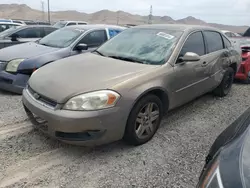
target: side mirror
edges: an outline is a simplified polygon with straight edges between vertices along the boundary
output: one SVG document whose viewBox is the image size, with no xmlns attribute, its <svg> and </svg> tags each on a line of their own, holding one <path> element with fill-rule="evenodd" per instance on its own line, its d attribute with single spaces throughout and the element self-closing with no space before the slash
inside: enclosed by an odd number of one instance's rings
<svg viewBox="0 0 250 188">
<path fill-rule="evenodd" d="M 11 41 L 18 41 L 19 36 L 17 36 L 19 35 L 15 33 L 10 36 L 11 37 Z"/>
<path fill-rule="evenodd" d="M 199 55 L 195 53 L 191 52 L 187 52 L 184 56 L 179 58 L 179 61 L 182 62 L 195 61 L 199 61 L 201 59 Z"/>
<path fill-rule="evenodd" d="M 87 44 L 78 44 L 75 48 L 75 50 L 79 51 L 88 50 L 88 48 Z"/>
</svg>

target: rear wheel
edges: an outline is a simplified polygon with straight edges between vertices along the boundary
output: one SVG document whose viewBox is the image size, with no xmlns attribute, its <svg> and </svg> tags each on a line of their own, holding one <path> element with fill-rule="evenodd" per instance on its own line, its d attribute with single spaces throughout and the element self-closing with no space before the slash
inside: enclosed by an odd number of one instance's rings
<svg viewBox="0 0 250 188">
<path fill-rule="evenodd" d="M 162 118 L 163 110 L 163 106 L 161 101 L 157 96 L 153 95 L 148 95 L 144 97 L 138 102 L 137 103 L 132 110 L 128 119 L 126 128 L 124 136 L 124 140 L 128 143 L 132 145 L 141 145 L 149 141 L 154 135 L 159 127 Z"/>
<path fill-rule="evenodd" d="M 230 91 L 234 80 L 234 72 L 233 68 L 229 67 L 226 71 L 223 78 L 221 83 L 220 84 L 213 92 L 216 96 L 223 97 L 227 95 Z"/>
</svg>

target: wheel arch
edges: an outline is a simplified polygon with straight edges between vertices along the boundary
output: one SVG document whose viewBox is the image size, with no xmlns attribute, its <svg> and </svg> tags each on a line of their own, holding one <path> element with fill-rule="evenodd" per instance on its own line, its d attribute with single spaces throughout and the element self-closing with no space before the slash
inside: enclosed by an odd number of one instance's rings
<svg viewBox="0 0 250 188">
<path fill-rule="evenodd" d="M 157 96 L 162 102 L 164 111 L 162 112 L 166 113 L 168 111 L 169 107 L 169 95 L 167 90 L 161 87 L 154 87 L 146 90 L 138 96 L 132 105 L 132 107 L 130 109 L 129 116 L 131 112 L 134 107 L 140 100 L 141 99 L 147 95 L 152 94 Z"/>
<path fill-rule="evenodd" d="M 238 68 L 237 63 L 233 62 L 234 63 L 230 64 L 229 68 L 230 67 L 234 70 L 234 74 L 235 76 L 238 70 Z"/>
</svg>

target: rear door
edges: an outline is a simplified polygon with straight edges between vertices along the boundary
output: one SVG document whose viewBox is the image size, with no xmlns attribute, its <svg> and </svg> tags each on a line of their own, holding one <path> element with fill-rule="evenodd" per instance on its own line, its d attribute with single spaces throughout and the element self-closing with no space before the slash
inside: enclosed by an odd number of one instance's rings
<svg viewBox="0 0 250 188">
<path fill-rule="evenodd" d="M 219 85 L 221 81 L 224 74 L 223 69 L 223 67 L 227 66 L 230 62 L 229 57 L 230 59 L 231 53 L 230 55 L 230 50 L 224 46 L 224 44 L 222 36 L 219 32 L 213 31 L 203 31 L 204 34 L 207 46 L 207 54 L 208 52 L 206 68 L 207 68 L 206 73 L 206 75 L 210 77 L 209 82 L 205 83 L 208 84 L 210 88 L 211 87 L 213 88 Z"/>
<path fill-rule="evenodd" d="M 175 64 L 174 69 L 175 78 L 173 86 L 174 88 L 174 95 L 176 103 L 174 106 L 178 106 L 187 102 L 193 99 L 209 90 L 208 86 L 204 84 L 209 77 L 205 74 L 207 67 L 206 68 L 208 58 L 207 57 L 205 44 L 204 37 L 201 31 L 197 31 L 190 34 L 184 44 L 178 57 L 183 57 L 187 52 L 191 52 L 195 53 L 199 55 L 201 59 L 198 61 L 183 62 L 178 60 Z"/>
</svg>

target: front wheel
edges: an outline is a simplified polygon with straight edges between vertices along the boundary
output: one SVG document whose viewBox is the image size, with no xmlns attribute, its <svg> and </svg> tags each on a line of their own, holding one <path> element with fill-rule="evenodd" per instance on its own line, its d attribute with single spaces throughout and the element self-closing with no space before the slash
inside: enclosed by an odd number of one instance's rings
<svg viewBox="0 0 250 188">
<path fill-rule="evenodd" d="M 234 80 L 234 71 L 230 66 L 226 71 L 224 75 L 221 83 L 220 84 L 213 92 L 216 96 L 223 97 L 227 95 L 230 91 Z"/>
<path fill-rule="evenodd" d="M 148 95 L 144 97 L 138 102 L 137 103 L 132 110 L 128 119 L 126 128 L 124 136 L 124 140 L 128 143 L 135 146 L 144 144 L 145 143 L 152 139 L 152 138 L 156 132 L 159 127 L 162 118 L 163 110 L 163 106 L 161 101 L 157 96 L 153 95 Z"/>
</svg>

